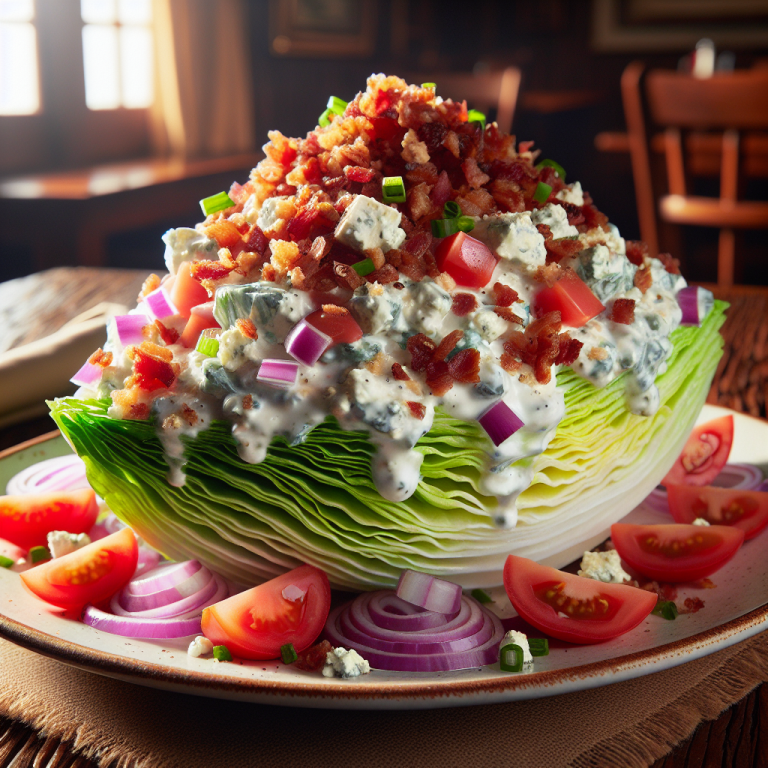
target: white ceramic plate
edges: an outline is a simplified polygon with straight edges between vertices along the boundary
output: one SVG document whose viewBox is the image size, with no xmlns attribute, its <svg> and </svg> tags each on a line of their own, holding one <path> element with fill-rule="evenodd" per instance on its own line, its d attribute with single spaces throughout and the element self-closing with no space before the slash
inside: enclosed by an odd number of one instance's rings
<svg viewBox="0 0 768 768">
<path fill-rule="evenodd" d="M 30 596 L 23 588 L 17 574 L 0 568 L 0 636 L 32 650 L 86 670 L 139 684 L 207 696 L 290 706 L 381 709 L 461 706 L 542 697 L 605 685 L 666 669 L 713 652 L 768 629 L 768 530 L 742 547 L 735 558 L 713 577 L 716 589 L 681 592 L 681 597 L 696 595 L 705 600 L 705 609 L 667 622 L 652 615 L 635 630 L 615 640 L 591 647 L 552 642 L 549 656 L 536 659 L 534 672 L 525 674 L 501 673 L 497 665 L 448 673 L 396 673 L 377 671 L 356 680 L 327 679 L 273 662 L 220 663 L 186 656 L 187 640 L 154 642 L 116 637 L 94 629 Z M 730 461 L 759 464 L 768 472 L 768 423 L 736 413 L 735 441 Z M 61 437 L 51 437 L 0 457 L 0 489 L 18 471 L 32 463 L 70 451 Z M 626 518 L 635 522 L 663 522 L 666 516 L 641 505 Z M 492 591 L 496 602 L 492 605 L 502 617 L 515 615 L 502 589 Z M 700 422 L 728 413 L 725 409 L 705 406 Z"/>
</svg>

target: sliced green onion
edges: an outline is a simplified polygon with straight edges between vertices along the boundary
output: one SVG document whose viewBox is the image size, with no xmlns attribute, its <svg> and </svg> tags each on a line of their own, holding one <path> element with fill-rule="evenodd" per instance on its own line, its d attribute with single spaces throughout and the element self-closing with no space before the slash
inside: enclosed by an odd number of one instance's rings
<svg viewBox="0 0 768 768">
<path fill-rule="evenodd" d="M 214 357 L 217 355 L 219 348 L 219 340 L 215 338 L 209 338 L 201 335 L 196 346 L 196 351 L 210 357 Z"/>
<path fill-rule="evenodd" d="M 326 109 L 320 116 L 318 120 L 319 127 L 326 127 L 330 125 L 333 113 L 330 109 Z"/>
<path fill-rule="evenodd" d="M 467 233 L 473 230 L 475 226 L 475 223 L 472 217 L 468 216 L 460 216 L 456 221 L 456 225 L 459 231 Z"/>
<path fill-rule="evenodd" d="M 652 611 L 653 614 L 667 620 L 675 620 L 678 614 L 677 605 L 672 601 L 659 601 Z"/>
<path fill-rule="evenodd" d="M 542 159 L 535 167 L 536 170 L 539 170 L 544 167 L 550 167 L 554 169 L 561 180 L 565 183 L 566 177 L 566 173 L 562 166 L 554 160 L 550 159 Z"/>
<path fill-rule="evenodd" d="M 549 655 L 549 651 L 548 640 L 545 638 L 530 638 L 528 641 L 531 655 L 535 657 L 545 656 Z"/>
<path fill-rule="evenodd" d="M 220 645 L 218 646 L 214 646 L 213 651 L 213 656 L 216 660 L 221 662 L 226 660 L 228 662 L 234 660 L 228 648 L 224 645 Z"/>
<path fill-rule="evenodd" d="M 484 604 L 494 602 L 490 595 L 482 589 L 473 589 L 471 592 L 471 596 L 480 603 Z"/>
<path fill-rule="evenodd" d="M 537 202 L 544 204 L 549 197 L 552 191 L 552 187 L 544 182 L 539 182 L 534 193 L 533 198 Z"/>
<path fill-rule="evenodd" d="M 486 122 L 486 118 L 485 114 L 477 110 L 472 109 L 468 111 L 468 122 L 479 122 L 481 125 L 481 129 L 485 131 Z"/>
<path fill-rule="evenodd" d="M 200 200 L 200 205 L 205 216 L 207 216 L 217 212 L 222 211 L 234 206 L 235 202 L 230 197 L 226 191 L 223 191 L 215 195 Z"/>
<path fill-rule="evenodd" d="M 338 115 L 343 115 L 349 103 L 335 96 L 330 96 L 327 105 L 327 109 L 331 112 Z"/>
<path fill-rule="evenodd" d="M 382 182 L 382 195 L 383 201 L 387 203 L 396 202 L 405 202 L 406 198 L 405 186 L 401 176 L 393 176 L 391 177 L 385 177 Z"/>
<path fill-rule="evenodd" d="M 433 237 L 442 238 L 452 235 L 459 231 L 456 218 L 452 218 L 450 219 L 435 219 L 431 221 L 431 228 Z"/>
<path fill-rule="evenodd" d="M 34 564 L 36 564 L 51 559 L 51 555 L 49 549 L 43 546 L 35 546 L 30 549 L 28 559 Z"/>
<path fill-rule="evenodd" d="M 423 89 L 427 89 L 436 90 L 436 83 L 432 82 L 421 83 L 421 88 Z"/>
<path fill-rule="evenodd" d="M 283 645 L 280 650 L 283 663 L 287 665 L 291 664 L 297 660 L 298 655 L 292 643 L 288 643 Z"/>
<path fill-rule="evenodd" d="M 6 568 L 10 568 L 14 564 L 14 560 L 3 555 L 0 555 L 0 567 Z"/>
<path fill-rule="evenodd" d="M 370 274 L 375 271 L 375 267 L 370 257 L 363 260 L 352 265 L 352 268 L 361 276 L 365 276 Z"/>
<path fill-rule="evenodd" d="M 522 648 L 516 644 L 507 644 L 500 648 L 499 655 L 500 670 L 510 672 L 521 672 L 523 668 L 524 658 L 524 654 Z"/>
<path fill-rule="evenodd" d="M 458 218 L 462 213 L 460 206 L 454 201 L 447 201 L 444 206 L 444 218 L 449 219 L 454 218 Z"/>
</svg>

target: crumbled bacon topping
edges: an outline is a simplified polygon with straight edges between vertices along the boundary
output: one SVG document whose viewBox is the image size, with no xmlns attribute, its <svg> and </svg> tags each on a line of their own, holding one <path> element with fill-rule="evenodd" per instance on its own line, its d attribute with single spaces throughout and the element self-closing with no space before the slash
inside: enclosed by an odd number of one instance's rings
<svg viewBox="0 0 768 768">
<path fill-rule="evenodd" d="M 680 274 L 680 261 L 672 256 L 668 253 L 659 253 L 657 257 L 659 261 L 661 261 L 666 271 L 672 274 Z"/>
<path fill-rule="evenodd" d="M 417 402 L 411 401 L 406 401 L 406 405 L 407 405 L 410 411 L 412 416 L 419 420 L 423 420 L 426 413 L 426 407 L 422 404 Z"/>
<path fill-rule="evenodd" d="M 180 336 L 179 332 L 172 328 L 169 328 L 162 323 L 158 318 L 153 324 L 163 341 L 167 345 L 176 343 Z"/>
<path fill-rule="evenodd" d="M 453 295 L 451 312 L 459 317 L 463 317 L 476 310 L 478 305 L 476 297 L 474 295 L 467 293 L 457 293 Z"/>
<path fill-rule="evenodd" d="M 235 321 L 235 325 L 242 335 L 250 339 L 254 340 L 258 339 L 258 332 L 256 326 L 250 318 L 245 319 L 239 318 Z"/>
<path fill-rule="evenodd" d="M 181 406 L 181 416 L 186 422 L 190 426 L 194 426 L 199 421 L 198 413 L 192 408 L 185 403 Z"/>
<path fill-rule="evenodd" d="M 646 264 L 637 269 L 634 278 L 634 286 L 644 293 L 652 286 L 652 274 L 650 269 Z"/>
<path fill-rule="evenodd" d="M 597 346 L 593 346 L 590 350 L 587 355 L 588 359 L 593 360 L 602 360 L 606 359 L 609 355 L 608 351 L 605 348 Z"/>
<path fill-rule="evenodd" d="M 520 299 L 517 292 L 509 286 L 508 286 L 496 281 L 493 286 L 493 291 L 497 307 L 509 307 Z"/>
<path fill-rule="evenodd" d="M 103 368 L 105 368 L 111 365 L 113 361 L 113 353 L 103 351 L 100 347 L 89 357 L 88 362 L 93 365 L 97 365 Z"/>
<path fill-rule="evenodd" d="M 253 407 L 253 396 L 250 394 L 243 395 L 242 404 L 244 410 L 251 410 Z"/>
<path fill-rule="evenodd" d="M 523 325 L 523 320 L 513 312 L 511 307 L 507 306 L 498 306 L 494 308 L 495 314 L 508 322 L 519 325 Z"/>
<path fill-rule="evenodd" d="M 410 381 L 410 376 L 406 373 L 401 364 L 395 362 L 392 366 L 392 374 L 395 380 L 402 381 Z"/>
<path fill-rule="evenodd" d="M 561 325 L 561 319 L 560 312 L 550 312 L 531 322 L 526 328 L 524 332 L 513 332 L 504 345 L 505 352 L 512 358 L 530 366 L 533 370 L 536 381 L 542 384 L 548 383 L 551 378 L 551 367 L 556 361 L 560 351 L 561 337 L 559 333 Z"/>
<path fill-rule="evenodd" d="M 319 643 L 310 647 L 298 654 L 297 660 L 293 663 L 296 668 L 304 671 L 315 672 L 322 670 L 326 662 L 327 654 L 334 650 L 331 644 L 328 640 L 324 640 Z"/>
<path fill-rule="evenodd" d="M 626 254 L 627 258 L 633 265 L 642 266 L 644 263 L 649 251 L 648 245 L 644 241 L 626 240 Z"/>
<path fill-rule="evenodd" d="M 634 322 L 635 300 L 624 298 L 617 298 L 614 302 L 609 319 L 617 323 L 630 325 Z"/>
<path fill-rule="evenodd" d="M 156 274 L 152 273 L 144 281 L 140 292 L 137 301 L 141 301 L 146 296 L 161 286 L 161 278 Z"/>
</svg>

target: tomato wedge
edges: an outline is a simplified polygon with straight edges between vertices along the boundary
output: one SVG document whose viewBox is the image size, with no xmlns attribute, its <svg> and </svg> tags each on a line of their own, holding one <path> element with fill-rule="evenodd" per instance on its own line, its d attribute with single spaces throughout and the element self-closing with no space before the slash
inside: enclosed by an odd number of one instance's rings
<svg viewBox="0 0 768 768">
<path fill-rule="evenodd" d="M 552 287 L 543 288 L 535 297 L 535 307 L 537 316 L 542 316 L 548 312 L 557 311 L 561 313 L 562 324 L 575 328 L 581 327 L 588 321 L 602 312 L 605 308 L 588 286 L 571 270 L 567 270 L 563 276 Z"/>
<path fill-rule="evenodd" d="M 713 525 L 734 527 L 742 530 L 746 540 L 752 539 L 768 526 L 768 491 L 749 491 L 709 486 L 701 487 L 680 485 L 667 487 L 668 500 L 670 512 L 677 523 L 691 523 L 697 518 L 703 518 Z"/>
<path fill-rule="evenodd" d="M 477 289 L 486 286 L 490 280 L 497 263 L 498 259 L 485 244 L 463 232 L 458 232 L 443 239 L 438 246 L 435 253 L 436 262 L 440 270 L 446 272 L 460 285 Z"/>
<path fill-rule="evenodd" d="M 333 340 L 333 344 L 352 343 L 363 337 L 363 331 L 346 308 L 328 304 L 329 312 L 322 308 L 313 312 L 306 317 L 306 322 L 327 335 Z"/>
<path fill-rule="evenodd" d="M 700 486 L 710 485 L 724 467 L 727 462 L 733 441 L 734 423 L 732 414 L 706 422 L 693 430 L 680 455 L 673 466 L 661 482 L 665 486 L 680 484 Z"/>
<path fill-rule="evenodd" d="M 26 550 L 36 546 L 46 546 L 48 532 L 58 530 L 73 533 L 87 533 L 96 521 L 98 514 L 98 506 L 95 493 L 90 488 L 73 491 L 58 491 L 46 493 L 0 496 L 0 537 Z"/>
<path fill-rule="evenodd" d="M 24 585 L 36 596 L 53 605 L 67 609 L 81 608 L 88 603 L 96 604 L 110 597 L 127 583 L 135 572 L 138 559 L 138 547 L 135 535 L 130 528 L 125 528 L 66 555 L 46 562 L 20 574 Z"/>
<path fill-rule="evenodd" d="M 216 645 L 226 645 L 232 654 L 249 659 L 273 659 L 281 657 L 280 648 L 290 642 L 298 653 L 309 647 L 320 634 L 328 617 L 331 596 L 328 578 L 324 572 L 312 566 L 304 565 L 247 591 L 231 597 L 205 609 L 202 618 L 202 633 Z"/>
<path fill-rule="evenodd" d="M 211 328 L 220 328 L 219 324 L 216 320 L 213 315 L 214 302 L 211 301 L 192 307 L 189 318 L 180 339 L 180 343 L 186 347 L 191 348 L 195 347 L 203 330 Z"/>
<path fill-rule="evenodd" d="M 704 578 L 716 572 L 734 556 L 744 541 L 744 531 L 726 526 L 701 526 L 674 524 L 639 525 L 618 523 L 611 526 L 611 538 L 622 560 L 639 573 L 652 579 L 675 583 L 693 581 Z"/>
<path fill-rule="evenodd" d="M 650 614 L 657 601 L 656 594 L 630 586 L 606 583 L 566 573 L 534 562 L 525 558 L 510 555 L 505 564 L 503 576 L 505 589 L 513 606 L 525 621 L 551 636 L 573 643 L 590 644 L 605 641 L 625 633 L 637 626 Z"/>
<path fill-rule="evenodd" d="M 191 262 L 183 262 L 179 266 L 174 282 L 170 289 L 170 297 L 182 317 L 189 318 L 193 307 L 209 301 L 210 297 L 206 289 L 191 274 Z"/>
</svg>

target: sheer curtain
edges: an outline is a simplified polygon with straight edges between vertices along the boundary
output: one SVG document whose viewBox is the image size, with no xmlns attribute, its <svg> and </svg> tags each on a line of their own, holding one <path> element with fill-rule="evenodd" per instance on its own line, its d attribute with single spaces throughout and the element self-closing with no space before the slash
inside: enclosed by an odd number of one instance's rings
<svg viewBox="0 0 768 768">
<path fill-rule="evenodd" d="M 243 0 L 153 0 L 156 66 L 156 97 L 152 112 L 153 140 L 157 153 L 182 158 L 235 154 L 252 150 L 254 146 L 253 103 L 246 10 Z"/>
</svg>

